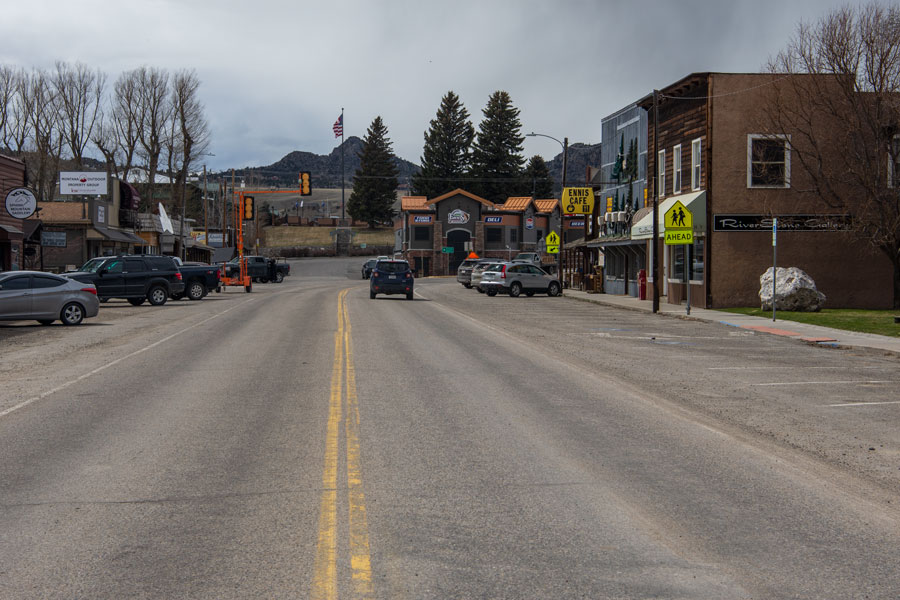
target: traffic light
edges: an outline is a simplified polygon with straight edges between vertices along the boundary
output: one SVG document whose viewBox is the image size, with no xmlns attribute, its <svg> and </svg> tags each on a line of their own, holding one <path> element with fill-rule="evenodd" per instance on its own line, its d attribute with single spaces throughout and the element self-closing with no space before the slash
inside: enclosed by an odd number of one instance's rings
<svg viewBox="0 0 900 600">
<path fill-rule="evenodd" d="M 311 196 L 311 172 L 301 172 L 299 179 L 300 186 L 301 196 Z"/>
<path fill-rule="evenodd" d="M 253 220 L 255 215 L 254 206 L 254 197 L 250 196 L 245 196 L 243 206 L 243 221 Z"/>
</svg>

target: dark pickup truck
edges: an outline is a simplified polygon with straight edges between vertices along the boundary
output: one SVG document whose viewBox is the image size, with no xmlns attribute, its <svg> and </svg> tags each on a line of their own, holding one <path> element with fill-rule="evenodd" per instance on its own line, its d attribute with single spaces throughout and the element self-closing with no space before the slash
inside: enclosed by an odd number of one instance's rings
<svg viewBox="0 0 900 600">
<path fill-rule="evenodd" d="M 176 300 L 186 297 L 193 301 L 199 300 L 206 296 L 210 290 L 220 291 L 220 277 L 221 271 L 218 266 L 199 262 L 182 262 L 176 257 L 174 259 L 181 273 L 184 284 L 184 292 L 173 293 L 171 297 Z"/>
<path fill-rule="evenodd" d="M 282 283 L 285 277 L 290 275 L 290 265 L 286 262 L 279 262 L 275 259 L 262 256 L 246 256 L 248 274 L 253 281 L 264 283 L 271 281 L 278 283 Z M 225 264 L 225 274 L 229 277 L 235 277 L 239 276 L 239 259 L 237 257 Z"/>
<path fill-rule="evenodd" d="M 152 255 L 119 255 L 108 257 L 100 257 L 90 260 L 81 267 L 79 271 L 65 273 L 66 277 L 78 281 L 95 285 L 99 299 L 103 301 L 113 298 L 124 298 L 137 307 L 146 300 L 155 305 L 163 305 L 172 294 L 183 293 L 185 288 L 181 273 L 172 257 Z"/>
</svg>

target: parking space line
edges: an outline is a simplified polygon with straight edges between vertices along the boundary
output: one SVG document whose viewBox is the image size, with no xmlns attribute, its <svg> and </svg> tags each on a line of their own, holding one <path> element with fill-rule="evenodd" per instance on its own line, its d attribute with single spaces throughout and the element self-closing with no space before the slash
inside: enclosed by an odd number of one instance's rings
<svg viewBox="0 0 900 600">
<path fill-rule="evenodd" d="M 844 380 L 842 381 L 812 381 L 790 382 L 753 383 L 748 385 L 755 386 L 778 386 L 801 385 L 833 385 L 837 384 L 842 385 L 867 384 L 899 383 L 886 380 Z"/>
<path fill-rule="evenodd" d="M 885 405 L 900 404 L 900 401 L 884 401 L 880 402 L 857 402 L 825 405 L 831 407 L 851 407 L 864 406 L 881 405 Z"/>
</svg>

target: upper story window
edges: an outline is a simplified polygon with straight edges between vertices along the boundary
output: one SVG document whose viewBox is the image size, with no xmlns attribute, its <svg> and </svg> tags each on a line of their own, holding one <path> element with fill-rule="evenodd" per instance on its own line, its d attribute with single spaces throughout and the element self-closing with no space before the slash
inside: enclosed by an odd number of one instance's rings
<svg viewBox="0 0 900 600">
<path fill-rule="evenodd" d="M 888 186 L 893 188 L 900 186 L 900 135 L 893 136 L 893 138 L 888 158 Z"/>
<path fill-rule="evenodd" d="M 665 150 L 660 150 L 658 153 L 657 165 L 658 177 L 658 183 L 657 188 L 659 197 L 665 196 L 666 182 L 666 173 L 665 169 L 666 165 L 665 154 Z"/>
<path fill-rule="evenodd" d="M 770 135 L 750 134 L 748 138 L 748 187 L 755 188 L 790 188 L 790 143 L 789 136 L 769 134 Z"/>
<path fill-rule="evenodd" d="M 692 141 L 691 166 L 691 189 L 695 191 L 699 190 L 701 185 L 701 139 L 699 138 Z"/>
<path fill-rule="evenodd" d="M 678 194 L 681 192 L 682 178 L 682 149 L 680 144 L 673 147 L 673 194 Z"/>
<path fill-rule="evenodd" d="M 431 237 L 431 227 L 417 226 L 413 228 L 414 241 L 429 241 Z"/>
</svg>

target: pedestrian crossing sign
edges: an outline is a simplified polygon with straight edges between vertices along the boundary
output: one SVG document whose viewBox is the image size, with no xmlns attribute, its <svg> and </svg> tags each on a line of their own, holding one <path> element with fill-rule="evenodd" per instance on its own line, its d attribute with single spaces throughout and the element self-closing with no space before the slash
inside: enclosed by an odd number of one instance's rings
<svg viewBox="0 0 900 600">
<path fill-rule="evenodd" d="M 692 213 L 684 205 L 681 201 L 675 201 L 673 205 L 666 211 L 664 218 L 664 226 L 666 230 L 675 229 L 684 229 L 693 230 L 693 220 Z"/>
</svg>

